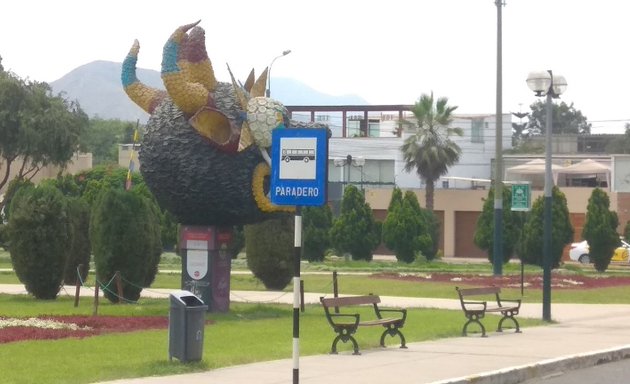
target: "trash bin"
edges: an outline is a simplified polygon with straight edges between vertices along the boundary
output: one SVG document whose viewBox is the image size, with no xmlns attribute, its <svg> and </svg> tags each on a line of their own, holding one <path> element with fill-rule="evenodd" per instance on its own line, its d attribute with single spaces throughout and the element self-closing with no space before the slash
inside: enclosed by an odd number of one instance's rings
<svg viewBox="0 0 630 384">
<path fill-rule="evenodd" d="M 182 362 L 194 361 L 198 361 L 202 359 L 205 320 L 205 314 L 208 308 L 199 298 L 190 292 L 182 290 L 173 292 L 170 295 L 169 328 L 169 361 L 174 357 L 178 359 Z"/>
</svg>

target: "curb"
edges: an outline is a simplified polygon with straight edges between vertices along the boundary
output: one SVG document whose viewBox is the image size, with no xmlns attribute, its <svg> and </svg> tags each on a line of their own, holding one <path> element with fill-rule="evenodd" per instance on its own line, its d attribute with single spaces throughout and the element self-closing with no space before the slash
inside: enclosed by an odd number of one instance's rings
<svg viewBox="0 0 630 384">
<path fill-rule="evenodd" d="M 573 370 L 582 369 L 630 358 L 630 344 L 626 346 L 610 349 L 546 360 L 541 361 L 537 363 L 492 371 L 478 375 L 449 379 L 430 383 L 433 384 L 519 384 L 531 379 L 541 378 L 561 373 L 568 370 Z"/>
</svg>

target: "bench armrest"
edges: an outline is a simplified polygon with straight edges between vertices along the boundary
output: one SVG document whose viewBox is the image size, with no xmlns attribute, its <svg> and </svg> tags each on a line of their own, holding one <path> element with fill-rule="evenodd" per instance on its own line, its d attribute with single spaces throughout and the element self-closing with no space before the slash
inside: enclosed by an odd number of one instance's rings
<svg viewBox="0 0 630 384">
<path fill-rule="evenodd" d="M 481 310 L 485 311 L 487 307 L 487 302 L 485 301 L 471 301 L 461 300 L 462 307 L 464 311 L 473 310 Z"/>
<path fill-rule="evenodd" d="M 339 324 L 335 321 L 335 319 L 346 318 L 353 318 L 354 320 L 354 326 L 357 327 L 359 323 L 360 319 L 360 315 L 358 314 L 340 314 L 330 313 L 328 317 L 329 321 L 330 321 L 331 325 L 335 326 Z"/>
<path fill-rule="evenodd" d="M 498 303 L 501 306 L 503 306 L 503 303 L 507 302 L 508 303 L 513 303 L 517 304 L 517 308 L 520 308 L 521 304 L 521 299 L 500 299 Z"/>
<path fill-rule="evenodd" d="M 382 318 L 381 313 L 385 312 L 394 313 L 400 313 L 402 322 L 404 323 L 407 315 L 407 309 L 393 308 L 378 308 L 377 313 L 377 317 Z"/>
</svg>

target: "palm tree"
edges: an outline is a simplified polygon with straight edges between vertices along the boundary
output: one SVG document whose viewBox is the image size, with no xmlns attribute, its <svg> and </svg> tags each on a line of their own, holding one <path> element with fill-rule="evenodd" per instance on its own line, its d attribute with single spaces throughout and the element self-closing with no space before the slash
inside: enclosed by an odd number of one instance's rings
<svg viewBox="0 0 630 384">
<path fill-rule="evenodd" d="M 458 108 L 448 106 L 448 97 L 439 98 L 436 103 L 432 91 L 430 95 L 422 94 L 420 98 L 411 109 L 416 121 L 404 121 L 404 125 L 413 128 L 413 134 L 405 139 L 401 149 L 405 163 L 405 171 L 415 170 L 419 176 L 426 183 L 426 207 L 429 211 L 433 211 L 434 203 L 434 184 L 437 179 L 448 172 L 448 168 L 459 161 L 461 148 L 449 137 L 453 135 L 463 136 L 462 128 L 454 128 L 448 127 L 453 120 L 452 113 Z"/>
</svg>

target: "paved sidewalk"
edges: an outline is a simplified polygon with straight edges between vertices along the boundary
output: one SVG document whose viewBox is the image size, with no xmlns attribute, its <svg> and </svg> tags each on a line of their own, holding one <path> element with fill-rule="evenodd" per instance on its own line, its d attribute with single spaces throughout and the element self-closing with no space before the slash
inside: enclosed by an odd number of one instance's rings
<svg viewBox="0 0 630 384">
<path fill-rule="evenodd" d="M 494 384 L 512 384 L 562 371 L 630 357 L 630 305 L 588 305 L 552 304 L 552 318 L 559 324 L 524 329 L 521 334 L 488 332 L 489 338 L 460 337 L 408 344 L 409 349 L 388 348 L 362 351 L 362 355 L 356 356 L 347 353 L 302 357 L 299 362 L 300 382 L 305 384 L 354 383 L 391 383 L 403 377 L 405 382 L 416 384 L 428 383 L 451 384 L 459 383 Z M 279 360 L 231 367 L 198 373 L 172 376 L 118 380 L 100 384 L 155 384 L 176 383 L 199 384 L 292 384 L 292 359 Z M 424 307 L 459 309 L 459 300 L 390 297 L 383 296 L 383 306 Z M 232 291 L 232 301 L 292 303 L 292 293 Z M 541 318 L 542 304 L 523 304 L 521 317 Z M 24 293 L 23 287 L 16 285 L 0 285 L 0 293 Z M 168 297 L 170 290 L 151 289 L 143 291 L 143 296 Z M 306 294 L 304 302 L 317 304 L 320 294 Z M 68 292 L 74 292 L 73 288 L 67 287 Z"/>
</svg>

